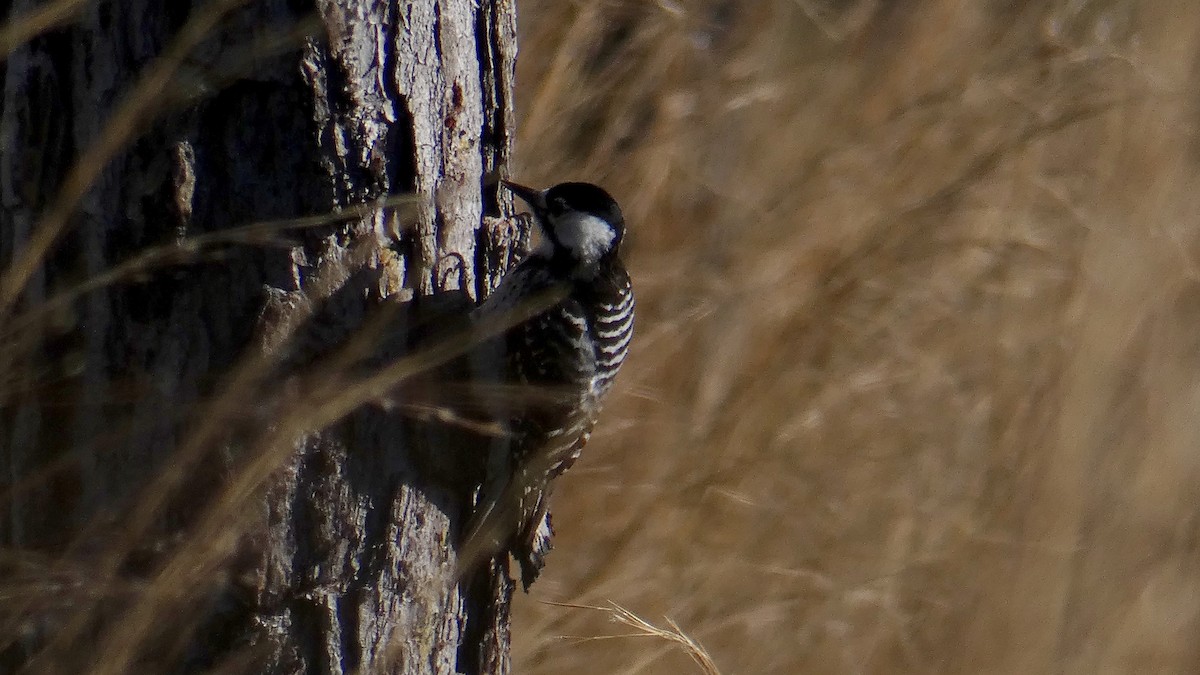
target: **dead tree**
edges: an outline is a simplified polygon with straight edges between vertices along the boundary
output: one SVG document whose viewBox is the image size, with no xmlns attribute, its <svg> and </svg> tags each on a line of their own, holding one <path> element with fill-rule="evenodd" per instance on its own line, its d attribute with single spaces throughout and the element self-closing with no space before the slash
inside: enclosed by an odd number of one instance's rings
<svg viewBox="0 0 1200 675">
<path fill-rule="evenodd" d="M 3 93 L 0 105 L 0 451 L 2 495 L 0 581 L 7 598 L 0 613 L 0 669 L 36 672 L 506 672 L 509 583 L 506 563 L 492 563 L 471 584 L 457 583 L 455 546 L 478 478 L 477 458 L 453 425 L 439 425 L 397 390 L 455 356 L 454 316 L 487 290 L 507 262 L 506 228 L 493 178 L 509 156 L 515 21 L 512 2 L 408 0 L 16 1 L 1 37 Z"/>
</svg>

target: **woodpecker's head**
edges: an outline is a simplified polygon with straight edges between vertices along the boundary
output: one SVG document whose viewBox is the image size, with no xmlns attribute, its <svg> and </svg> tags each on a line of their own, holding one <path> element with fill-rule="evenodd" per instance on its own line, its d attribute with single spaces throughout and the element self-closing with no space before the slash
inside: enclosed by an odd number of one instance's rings
<svg viewBox="0 0 1200 675">
<path fill-rule="evenodd" d="M 549 258 L 564 258 L 579 266 L 591 266 L 617 253 L 624 234 L 624 221 L 618 205 L 606 191 L 594 184 L 574 182 L 564 183 L 540 191 L 503 180 L 505 186 L 529 205 L 537 223 L 542 230 L 543 239 L 535 248 L 533 254 Z"/>
</svg>

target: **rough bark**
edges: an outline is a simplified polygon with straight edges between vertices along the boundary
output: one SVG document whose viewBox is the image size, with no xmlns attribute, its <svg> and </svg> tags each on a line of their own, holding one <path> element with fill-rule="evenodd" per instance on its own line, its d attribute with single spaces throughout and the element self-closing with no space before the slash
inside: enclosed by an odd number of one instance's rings
<svg viewBox="0 0 1200 675">
<path fill-rule="evenodd" d="M 340 0 L 336 2 L 128 0 L 85 4 L 71 20 L 14 48 L 0 68 L 0 265 L 0 464 L 3 468 L 0 581 L 13 599 L 0 614 L 0 670 L 151 672 L 220 668 L 240 672 L 503 672 L 507 670 L 508 566 L 496 563 L 469 584 L 457 584 L 455 547 L 483 461 L 468 434 L 405 414 L 410 375 L 447 360 L 443 344 L 464 309 L 494 283 L 508 256 L 493 174 L 507 162 L 515 30 L 512 2 Z M 36 3 L 18 0 L 9 18 L 19 20 Z M 413 203 L 385 200 L 411 191 Z"/>
</svg>

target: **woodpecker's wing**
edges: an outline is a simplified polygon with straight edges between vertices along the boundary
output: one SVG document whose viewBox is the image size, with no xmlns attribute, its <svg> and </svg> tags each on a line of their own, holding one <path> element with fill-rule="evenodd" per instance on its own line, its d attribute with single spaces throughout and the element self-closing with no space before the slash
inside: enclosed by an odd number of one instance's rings
<svg viewBox="0 0 1200 675">
<path fill-rule="evenodd" d="M 508 322 L 502 334 L 479 350 L 489 364 L 476 371 L 475 383 L 505 394 L 492 408 L 506 428 L 507 469 L 489 464 L 489 477 L 500 480 L 487 489 L 468 535 L 469 548 L 495 550 L 506 540 L 520 567 L 526 589 L 537 577 L 552 543 L 548 504 L 552 480 L 572 465 L 587 442 L 599 413 L 601 402 L 626 355 L 633 329 L 633 302 L 629 276 L 616 260 L 593 279 L 565 281 L 568 292 L 537 308 L 523 320 Z M 512 314 L 535 298 L 564 287 L 563 274 L 551 267 L 552 261 L 535 257 L 526 259 L 504 278 L 500 285 L 472 315 L 481 324 Z"/>
<path fill-rule="evenodd" d="M 520 343 L 512 345 L 529 357 L 518 362 L 521 377 L 529 381 L 541 378 L 548 382 L 569 382 L 572 396 L 554 406 L 529 409 L 528 414 L 513 420 L 515 449 L 524 455 L 518 475 L 520 523 L 514 555 L 520 565 L 523 585 L 527 589 L 539 575 L 552 544 L 553 531 L 548 507 L 554 479 L 572 466 L 587 443 L 598 418 L 603 399 L 627 354 L 633 328 L 634 303 L 629 278 L 623 267 L 616 263 L 605 276 L 583 288 L 576 303 L 563 306 L 560 312 L 549 312 L 523 327 L 528 333 L 523 337 L 543 346 L 543 350 L 520 350 Z"/>
<path fill-rule="evenodd" d="M 627 356 L 634 329 L 635 303 L 631 280 L 624 266 L 617 261 L 609 267 L 601 280 L 592 287 L 593 327 L 596 352 L 596 379 L 597 397 L 602 397 L 609 390 L 616 375 Z"/>
</svg>

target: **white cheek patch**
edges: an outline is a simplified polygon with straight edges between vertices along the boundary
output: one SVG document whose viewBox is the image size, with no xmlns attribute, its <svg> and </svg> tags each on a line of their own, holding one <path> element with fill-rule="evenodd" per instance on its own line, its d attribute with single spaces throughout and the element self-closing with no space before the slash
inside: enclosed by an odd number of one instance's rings
<svg viewBox="0 0 1200 675">
<path fill-rule="evenodd" d="M 554 223 L 555 232 L 561 245 L 572 251 L 580 261 L 588 263 L 597 261 L 613 247 L 616 232 L 605 220 L 589 214 L 579 213 L 571 213 Z"/>
</svg>

